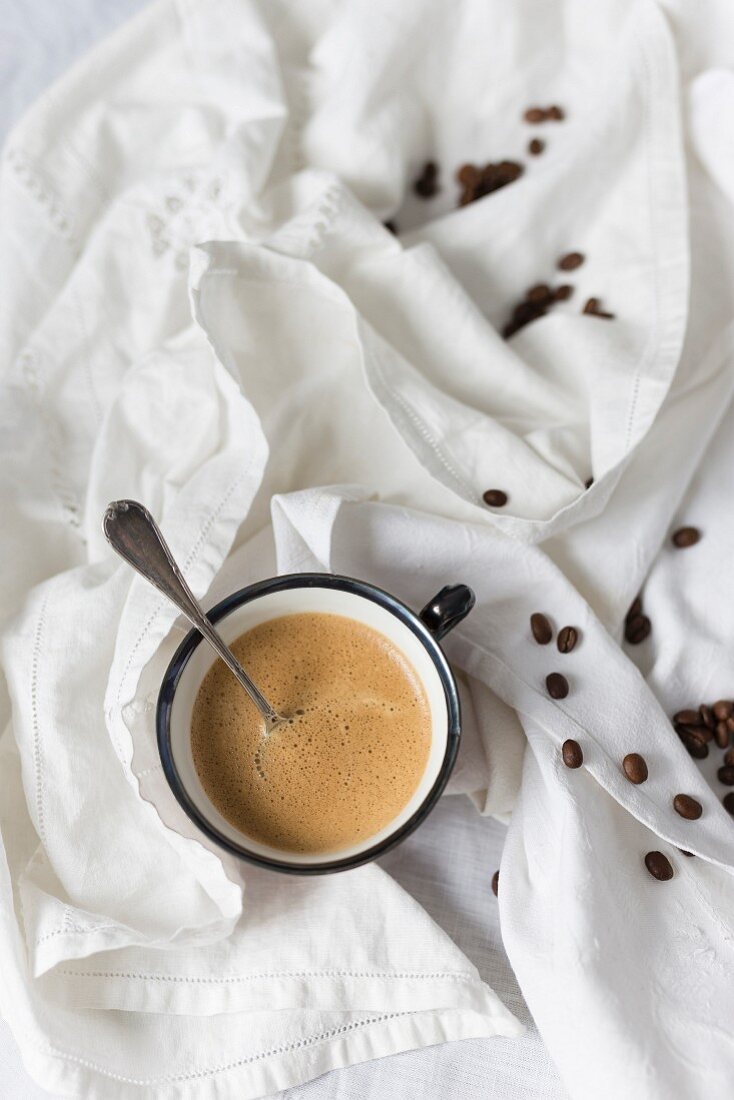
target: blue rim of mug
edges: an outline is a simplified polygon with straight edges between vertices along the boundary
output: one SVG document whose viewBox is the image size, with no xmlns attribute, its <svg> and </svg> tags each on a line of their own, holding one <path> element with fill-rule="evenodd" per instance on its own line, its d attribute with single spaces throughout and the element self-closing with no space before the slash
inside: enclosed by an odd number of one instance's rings
<svg viewBox="0 0 734 1100">
<path fill-rule="evenodd" d="M 294 588 L 321 588 L 348 591 L 375 602 L 393 614 L 419 638 L 431 658 L 442 684 L 447 711 L 447 737 L 444 757 L 434 784 L 413 815 L 389 836 L 367 849 L 352 856 L 330 859 L 317 863 L 301 864 L 258 854 L 226 837 L 206 818 L 190 798 L 176 767 L 171 746 L 171 716 L 175 692 L 190 659 L 203 638 L 196 629 L 189 631 L 174 655 L 164 675 L 158 697 L 156 720 L 158 748 L 164 774 L 175 797 L 189 818 L 210 840 L 233 855 L 257 866 L 289 874 L 304 875 L 331 873 L 351 869 L 375 860 L 399 844 L 421 824 L 432 810 L 446 786 L 456 760 L 461 732 L 461 712 L 456 682 L 445 655 L 434 636 L 417 615 L 393 595 L 367 582 L 336 574 L 298 573 L 259 581 L 230 594 L 207 613 L 209 620 L 215 624 L 240 607 L 265 595 Z"/>
</svg>

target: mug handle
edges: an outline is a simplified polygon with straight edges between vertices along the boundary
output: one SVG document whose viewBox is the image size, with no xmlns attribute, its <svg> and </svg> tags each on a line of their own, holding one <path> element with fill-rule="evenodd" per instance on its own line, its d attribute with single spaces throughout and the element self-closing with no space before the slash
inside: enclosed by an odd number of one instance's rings
<svg viewBox="0 0 734 1100">
<path fill-rule="evenodd" d="M 465 618 L 475 605 L 476 598 L 472 589 L 464 584 L 445 586 L 427 603 L 419 613 L 419 617 L 438 642 L 442 638 Z"/>
</svg>

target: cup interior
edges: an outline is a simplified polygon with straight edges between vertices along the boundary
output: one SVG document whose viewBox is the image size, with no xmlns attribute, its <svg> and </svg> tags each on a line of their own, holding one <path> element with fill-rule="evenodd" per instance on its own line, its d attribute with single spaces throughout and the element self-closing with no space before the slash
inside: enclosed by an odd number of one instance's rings
<svg viewBox="0 0 734 1100">
<path fill-rule="evenodd" d="M 442 653 L 420 622 L 390 597 L 385 597 L 403 611 L 399 615 L 375 598 L 347 588 L 334 587 L 332 578 L 327 588 L 311 582 L 308 586 L 270 588 L 248 598 L 248 590 L 231 597 L 211 613 L 223 638 L 229 644 L 246 631 L 275 617 L 304 612 L 324 612 L 346 616 L 381 632 L 403 653 L 422 681 L 430 707 L 431 739 L 427 764 L 417 788 L 407 805 L 383 830 L 353 845 L 329 852 L 301 853 L 275 848 L 248 836 L 230 824 L 212 803 L 202 785 L 194 764 L 190 736 L 194 703 L 203 679 L 217 659 L 210 647 L 193 632 L 184 643 L 169 668 L 159 702 L 159 742 L 165 771 L 177 797 L 189 814 L 213 838 L 244 857 L 305 871 L 334 862 L 359 861 L 366 853 L 384 844 L 411 821 L 434 789 L 456 746 L 448 742 L 458 738 L 458 715 L 450 713 L 446 677 L 453 684 Z M 361 586 L 366 593 L 370 586 Z"/>
</svg>

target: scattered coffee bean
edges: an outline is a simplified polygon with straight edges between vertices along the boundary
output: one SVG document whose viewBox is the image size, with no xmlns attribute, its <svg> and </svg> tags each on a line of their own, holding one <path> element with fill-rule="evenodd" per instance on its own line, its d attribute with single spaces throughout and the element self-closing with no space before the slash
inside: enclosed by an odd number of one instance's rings
<svg viewBox="0 0 734 1100">
<path fill-rule="evenodd" d="M 679 736 L 689 755 L 695 759 L 704 759 L 708 756 L 709 752 L 708 744 L 703 741 L 696 738 L 689 733 L 678 731 Z"/>
<path fill-rule="evenodd" d="M 565 766 L 571 769 L 578 769 L 583 763 L 583 753 L 580 745 L 574 739 L 567 739 L 562 746 L 562 758 Z"/>
<path fill-rule="evenodd" d="M 532 124 L 536 124 L 548 121 L 562 121 L 565 117 L 563 109 L 556 105 L 545 108 L 536 106 L 526 109 L 523 115 L 523 119 L 527 122 Z"/>
<path fill-rule="evenodd" d="M 420 174 L 414 182 L 413 187 L 414 192 L 421 198 L 429 199 L 435 196 L 439 191 L 438 179 L 439 169 L 437 164 L 432 161 L 426 161 Z"/>
<path fill-rule="evenodd" d="M 672 536 L 672 542 L 678 548 L 687 548 L 697 543 L 701 539 L 701 534 L 700 530 L 694 527 L 688 526 L 679 529 L 674 532 Z"/>
<path fill-rule="evenodd" d="M 517 180 L 524 172 L 524 166 L 516 161 L 505 160 L 495 163 L 489 163 L 481 167 L 468 164 L 462 165 L 458 171 L 456 177 L 462 188 L 458 205 L 464 206 L 480 198 Z"/>
<path fill-rule="evenodd" d="M 554 105 L 546 110 L 546 117 L 551 120 L 558 121 L 562 121 L 565 117 L 564 111 L 558 105 Z"/>
<path fill-rule="evenodd" d="M 623 760 L 623 769 L 626 776 L 629 781 L 636 785 L 644 783 L 648 777 L 648 770 L 646 762 L 640 754 L 636 753 L 629 753 Z"/>
<path fill-rule="evenodd" d="M 525 121 L 532 124 L 535 123 L 539 123 L 545 121 L 546 113 L 544 109 L 539 107 L 532 107 L 525 110 L 523 117 Z"/>
<path fill-rule="evenodd" d="M 713 704 L 712 709 L 715 718 L 719 721 L 725 721 L 730 718 L 734 712 L 734 706 L 731 701 L 725 700 L 719 700 Z"/>
<path fill-rule="evenodd" d="M 557 266 L 560 270 L 567 271 L 575 270 L 583 264 L 585 257 L 579 252 L 571 252 L 562 256 L 557 262 Z"/>
<path fill-rule="evenodd" d="M 732 815 L 734 815 L 734 792 L 729 792 L 723 797 L 722 801 L 725 809 Z"/>
<path fill-rule="evenodd" d="M 569 685 L 567 679 L 561 673 L 553 672 L 546 677 L 546 686 L 549 694 L 553 699 L 558 700 L 565 698 L 568 694 L 569 690 Z"/>
<path fill-rule="evenodd" d="M 563 284 L 555 288 L 554 295 L 555 301 L 563 301 L 567 300 L 573 295 L 574 287 L 569 284 Z"/>
<path fill-rule="evenodd" d="M 699 707 L 699 715 L 700 713 L 702 723 L 711 730 L 713 730 L 715 725 L 715 720 L 711 708 L 704 704 Z"/>
<path fill-rule="evenodd" d="M 730 786 L 734 786 L 734 766 L 730 765 L 724 765 L 718 769 L 717 774 L 718 779 L 723 785 Z"/>
<path fill-rule="evenodd" d="M 625 638 L 628 643 L 636 645 L 642 643 L 650 634 L 652 627 L 650 619 L 644 615 L 640 614 L 627 620 L 625 627 Z"/>
<path fill-rule="evenodd" d="M 551 624 L 545 615 L 541 613 L 533 613 L 530 618 L 531 630 L 534 638 L 537 643 L 541 645 L 547 645 L 552 639 L 553 634 Z"/>
<path fill-rule="evenodd" d="M 702 725 L 700 712 L 690 709 L 684 709 L 676 713 L 673 718 L 673 722 L 696 727 Z"/>
<path fill-rule="evenodd" d="M 682 817 L 688 820 L 695 820 L 701 817 L 702 811 L 702 806 L 696 799 L 691 796 L 684 794 L 677 794 L 673 800 L 673 806 L 676 812 Z"/>
<path fill-rule="evenodd" d="M 398 227 L 395 221 L 391 219 L 389 219 L 382 223 L 385 228 L 394 235 L 398 235 Z"/>
<path fill-rule="evenodd" d="M 717 745 L 720 749 L 724 749 L 728 747 L 730 740 L 730 731 L 727 722 L 723 721 L 717 723 L 714 732 L 714 736 Z"/>
<path fill-rule="evenodd" d="M 594 297 L 587 299 L 582 311 L 585 315 L 590 315 L 604 319 L 614 319 L 615 315 L 600 308 L 600 300 Z"/>
<path fill-rule="evenodd" d="M 702 744 L 706 744 L 711 741 L 714 735 L 713 732 L 706 727 L 701 725 L 691 726 L 674 721 L 674 726 L 677 732 L 681 735 L 685 734 L 690 736 L 698 742 Z"/>
<path fill-rule="evenodd" d="M 682 849 L 678 849 L 683 855 L 690 858 L 694 858 L 694 853 L 692 853 Z"/>
<path fill-rule="evenodd" d="M 536 303 L 541 303 L 545 304 L 549 302 L 553 296 L 550 287 L 546 284 L 541 283 L 533 286 L 526 293 L 526 301 Z"/>
<path fill-rule="evenodd" d="M 537 138 L 533 138 L 528 145 L 528 152 L 532 155 L 539 155 L 545 150 L 545 142 Z"/>
<path fill-rule="evenodd" d="M 508 502 L 508 496 L 504 491 L 497 489 L 489 489 L 483 493 L 483 500 L 488 506 L 497 508 L 502 507 Z"/>
<path fill-rule="evenodd" d="M 664 854 L 658 851 L 652 851 L 645 854 L 644 861 L 647 869 L 651 876 L 660 881 L 666 881 L 672 879 L 674 872 L 669 860 Z"/>
<path fill-rule="evenodd" d="M 562 628 L 558 635 L 557 643 L 557 647 L 560 653 L 570 653 L 576 646 L 578 639 L 578 632 L 576 628 L 571 626 L 567 626 Z"/>
<path fill-rule="evenodd" d="M 544 283 L 539 283 L 528 289 L 523 300 L 514 307 L 511 319 L 503 328 L 502 333 L 505 338 L 509 338 L 530 322 L 545 315 L 550 307 L 557 301 L 565 300 L 570 294 L 573 288 L 565 286 L 554 289 Z"/>
<path fill-rule="evenodd" d="M 594 480 L 593 476 L 587 479 L 585 483 L 585 488 L 586 490 L 590 489 L 594 482 Z"/>
<path fill-rule="evenodd" d="M 734 747 L 727 750 L 724 756 L 724 764 L 727 765 L 734 766 Z"/>
<path fill-rule="evenodd" d="M 497 897 L 498 895 L 499 875 L 500 873 L 498 869 L 493 875 L 491 882 L 491 886 L 493 894 Z"/>
</svg>

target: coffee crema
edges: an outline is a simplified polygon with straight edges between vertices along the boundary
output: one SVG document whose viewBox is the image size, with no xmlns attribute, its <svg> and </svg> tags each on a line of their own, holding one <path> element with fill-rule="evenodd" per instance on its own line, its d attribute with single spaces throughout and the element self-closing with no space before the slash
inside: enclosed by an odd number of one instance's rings
<svg viewBox="0 0 734 1100">
<path fill-rule="evenodd" d="M 426 768 L 431 740 L 431 712 L 423 684 L 407 658 L 385 635 L 351 618 L 325 612 L 290 614 L 267 621 L 242 634 L 230 648 L 276 710 L 290 719 L 268 735 L 258 709 L 219 659 L 205 676 L 194 703 L 191 736 L 194 765 L 207 796 L 231 825 L 249 837 L 276 848 L 297 853 L 333 852 L 364 841 L 386 827 L 410 801 Z"/>
</svg>

